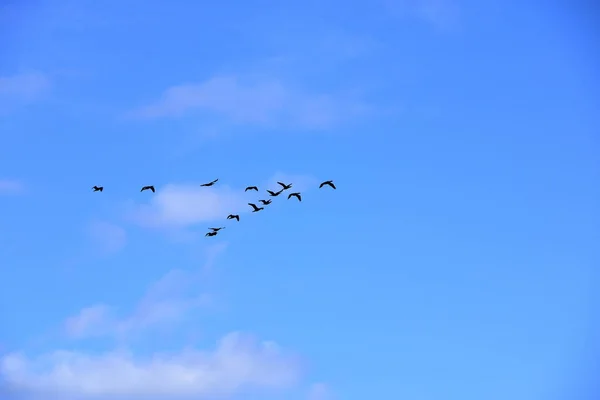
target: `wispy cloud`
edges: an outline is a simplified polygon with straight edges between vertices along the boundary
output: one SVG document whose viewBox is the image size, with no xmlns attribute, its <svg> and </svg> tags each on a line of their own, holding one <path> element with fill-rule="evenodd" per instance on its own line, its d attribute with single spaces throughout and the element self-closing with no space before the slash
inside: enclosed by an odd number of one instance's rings
<svg viewBox="0 0 600 400">
<path fill-rule="evenodd" d="M 30 72 L 9 76 L 0 77 L 0 112 L 6 112 L 16 105 L 23 105 L 37 100 L 48 91 L 51 85 L 49 78 L 44 74 L 37 72 Z"/>
<path fill-rule="evenodd" d="M 23 194 L 25 187 L 23 183 L 19 181 L 15 180 L 7 179 L 0 179 L 0 195 L 8 195 Z"/>
<path fill-rule="evenodd" d="M 327 384 L 323 383 L 313 383 L 309 389 L 308 393 L 307 400 L 333 400 L 336 398 L 331 388 Z"/>
<path fill-rule="evenodd" d="M 210 222 L 218 220 L 224 220 L 229 213 L 240 213 L 248 211 L 247 201 L 243 195 L 243 190 L 234 190 L 226 186 L 214 187 L 201 187 L 197 184 L 169 184 L 163 187 L 157 188 L 156 194 L 145 204 L 136 204 L 128 211 L 128 218 L 141 226 L 151 228 L 183 229 L 204 222 Z"/>
<path fill-rule="evenodd" d="M 383 0 L 383 4 L 388 12 L 397 17 L 409 17 L 418 18 L 430 24 L 436 28 L 444 31 L 456 29 L 460 21 L 460 8 L 455 0 Z"/>
<path fill-rule="evenodd" d="M 125 246 L 127 241 L 127 235 L 125 229 L 115 224 L 103 221 L 94 221 L 89 224 L 87 232 L 94 243 L 102 253 L 106 253 L 108 254 L 117 252 Z"/>
<path fill-rule="evenodd" d="M 350 96 L 321 93 L 309 93 L 285 84 L 281 80 L 263 77 L 242 77 L 230 75 L 214 77 L 203 82 L 177 85 L 167 89 L 159 100 L 132 112 L 131 116 L 142 118 L 180 117 L 194 113 L 210 113 L 228 119 L 235 123 L 253 124 L 273 127 L 283 125 L 313 128 L 326 128 L 346 119 L 366 112 L 369 107 Z"/>
<path fill-rule="evenodd" d="M 146 204 L 133 204 L 127 212 L 127 218 L 142 227 L 175 230 L 188 228 L 201 223 L 224 221 L 228 214 L 242 214 L 251 211 L 247 203 L 256 199 L 253 192 L 244 193 L 244 187 L 232 188 L 227 186 L 201 187 L 197 184 L 169 184 L 163 187 L 157 188 L 156 194 Z M 277 190 L 281 188 L 276 182 L 293 183 L 293 191 L 304 191 L 317 185 L 317 179 L 307 175 L 297 174 L 289 174 L 278 172 L 268 179 L 259 184 L 261 191 L 268 189 Z"/>
<path fill-rule="evenodd" d="M 151 328 L 171 327 L 187 318 L 193 311 L 211 305 L 211 296 L 207 293 L 200 290 L 201 285 L 200 278 L 202 272 L 211 266 L 215 258 L 225 248 L 219 247 L 211 251 L 205 267 L 197 271 L 172 270 L 151 286 L 129 314 L 122 315 L 122 311 L 104 304 L 97 304 L 84 308 L 76 315 L 67 319 L 65 323 L 65 331 L 70 338 L 81 339 L 91 337 L 109 336 L 124 340 L 132 334 L 146 331 Z"/>
<path fill-rule="evenodd" d="M 225 398 L 245 389 L 262 390 L 284 389 L 296 384 L 302 371 L 302 361 L 294 354 L 269 341 L 260 341 L 248 334 L 233 332 L 222 337 L 213 349 L 208 350 L 190 347 L 170 353 L 156 352 L 144 357 L 135 353 L 127 346 L 128 340 L 122 340 L 117 350 L 100 352 L 57 350 L 34 356 L 18 352 L 0 356 L 0 374 L 6 389 L 30 399 L 57 398 L 69 400 L 146 398 L 155 400 L 189 398 L 200 399 Z M 114 336 L 124 339 L 132 333 L 145 334 L 152 328 L 178 326 L 177 323 L 190 316 L 195 308 L 204 306 L 206 299 L 198 289 L 203 269 L 196 271 L 172 270 L 149 288 L 130 314 L 121 317 L 109 306 L 100 304 L 85 308 L 76 316 L 68 319 L 65 325 L 66 331 L 74 340 L 97 336 Z M 224 247 L 218 246 L 208 252 L 207 264 L 212 264 Z"/>
<path fill-rule="evenodd" d="M 220 339 L 215 348 L 209 351 L 189 349 L 173 354 L 156 354 L 149 358 L 138 358 L 130 352 L 122 350 L 100 354 L 88 354 L 70 351 L 56 351 L 33 358 L 20 354 L 10 354 L 0 359 L 0 370 L 6 382 L 14 389 L 48 398 L 54 396 L 65 399 L 117 398 L 122 399 L 138 396 L 155 399 L 190 398 L 202 399 L 233 394 L 246 388 L 273 389 L 285 388 L 296 383 L 300 371 L 297 359 L 292 355 L 288 354 L 276 344 L 268 341 L 258 342 L 253 337 L 234 331 Z"/>
</svg>

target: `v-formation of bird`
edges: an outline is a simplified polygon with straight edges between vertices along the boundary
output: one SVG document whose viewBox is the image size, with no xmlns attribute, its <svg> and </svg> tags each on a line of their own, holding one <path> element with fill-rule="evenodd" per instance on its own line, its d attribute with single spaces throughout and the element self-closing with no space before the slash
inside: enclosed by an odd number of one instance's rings
<svg viewBox="0 0 600 400">
<path fill-rule="evenodd" d="M 292 183 L 288 184 L 281 182 L 277 182 L 282 188 L 278 191 L 266 190 L 270 197 L 276 197 L 285 191 L 292 188 Z M 252 212 L 258 212 L 265 209 L 263 207 L 272 203 L 272 199 L 261 199 L 258 201 L 262 204 L 262 208 L 253 203 L 247 203 L 252 208 Z M 204 236 L 211 237 L 216 236 L 219 232 L 226 227 L 219 227 L 217 228 L 209 228 L 209 232 Z M 336 187 L 332 180 L 322 182 L 319 186 L 320 189 L 326 186 L 336 189 Z M 300 192 L 293 192 L 288 194 L 287 199 L 294 197 L 299 201 L 302 202 L 302 197 Z M 154 186 L 151 185 L 147 186 L 143 186 L 140 191 L 141 192 L 149 190 L 154 193 L 156 192 Z M 230 214 L 225 218 L 229 220 L 235 219 L 238 223 L 240 220 L 240 216 L 236 214 Z M 202 187 L 210 187 L 217 183 L 219 179 L 199 185 Z M 250 191 L 254 191 L 258 192 L 259 190 L 257 186 L 249 186 L 245 188 L 245 192 Z M 92 189 L 95 192 L 103 192 L 104 186 L 93 186 Z"/>
</svg>

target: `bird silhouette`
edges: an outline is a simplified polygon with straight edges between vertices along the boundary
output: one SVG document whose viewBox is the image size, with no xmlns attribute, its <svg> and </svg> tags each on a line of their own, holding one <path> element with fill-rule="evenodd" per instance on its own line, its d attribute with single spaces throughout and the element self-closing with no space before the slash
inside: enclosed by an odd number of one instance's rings
<svg viewBox="0 0 600 400">
<path fill-rule="evenodd" d="M 270 190 L 267 190 L 267 192 L 268 192 L 270 196 L 275 197 L 282 193 L 283 191 L 283 189 L 277 192 L 274 192 Z"/>
<path fill-rule="evenodd" d="M 209 232 L 204 235 L 208 237 L 216 236 L 218 232 L 216 231 L 211 231 L 213 232 Z"/>
<path fill-rule="evenodd" d="M 219 179 L 216 179 L 208 183 L 202 184 L 199 186 L 204 187 L 209 187 L 214 185 L 218 180 Z"/>
<path fill-rule="evenodd" d="M 301 196 L 302 195 L 298 192 L 294 192 L 296 193 L 291 193 L 288 195 L 288 199 L 289 199 L 293 196 L 297 198 L 299 200 L 297 201 L 302 201 Z"/>
<path fill-rule="evenodd" d="M 290 184 L 286 184 L 281 182 L 277 182 L 278 184 L 282 186 L 282 190 L 286 190 L 291 188 L 292 186 L 291 182 Z"/>
<path fill-rule="evenodd" d="M 154 193 L 155 193 L 155 189 L 154 186 L 150 185 L 151 186 L 147 186 L 141 187 L 143 188 L 139 191 L 142 192 L 146 190 L 150 190 Z"/>
<path fill-rule="evenodd" d="M 94 192 L 99 192 L 97 191 L 101 192 L 103 191 L 103 187 L 101 186 L 93 186 L 93 188 L 92 188 Z"/>
<path fill-rule="evenodd" d="M 264 207 L 258 207 L 254 204 L 253 203 L 249 203 L 247 204 L 253 208 L 253 211 L 251 212 L 257 212 L 261 210 L 264 210 Z"/>
<path fill-rule="evenodd" d="M 221 227 L 217 228 L 208 228 L 214 232 L 217 232 L 221 230 L 221 229 L 225 229 L 225 227 Z"/>
<path fill-rule="evenodd" d="M 270 199 L 266 200 L 259 200 L 263 205 L 267 205 L 271 204 L 272 200 Z"/>
<path fill-rule="evenodd" d="M 331 188 L 336 189 L 336 187 L 333 182 L 332 180 L 322 182 L 319 186 L 319 188 L 321 188 L 326 185 L 330 186 Z"/>
<path fill-rule="evenodd" d="M 249 190 L 253 190 L 258 191 L 258 187 L 256 186 L 249 186 L 245 188 L 245 192 Z"/>
<path fill-rule="evenodd" d="M 240 218 L 239 215 L 238 215 L 231 214 L 227 216 L 227 219 L 236 219 L 239 223 Z"/>
</svg>

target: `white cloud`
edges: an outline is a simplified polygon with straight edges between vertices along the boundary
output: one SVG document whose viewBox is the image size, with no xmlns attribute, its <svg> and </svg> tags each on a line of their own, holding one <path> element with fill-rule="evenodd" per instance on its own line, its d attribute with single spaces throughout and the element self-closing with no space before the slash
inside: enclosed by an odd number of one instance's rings
<svg viewBox="0 0 600 400">
<path fill-rule="evenodd" d="M 28 103 L 39 99 L 51 86 L 50 81 L 46 75 L 36 72 L 30 72 L 9 76 L 0 77 L 0 111 L 5 110 L 17 103 Z"/>
<path fill-rule="evenodd" d="M 95 398 L 129 398 L 139 396 L 156 399 L 191 398 L 200 399 L 231 395 L 247 388 L 272 389 L 286 388 L 296 383 L 300 370 L 296 357 L 288 354 L 272 342 L 258 342 L 248 336 L 235 332 L 222 337 L 213 351 L 187 349 L 175 354 L 157 354 L 147 358 L 139 358 L 127 351 L 117 351 L 100 354 L 87 354 L 69 351 L 56 351 L 33 358 L 20 354 L 10 354 L 0 359 L 0 371 L 9 387 L 33 395 L 32 398 L 41 399 L 53 395 L 63 399 L 79 400 Z"/>
<path fill-rule="evenodd" d="M 286 125 L 313 128 L 326 128 L 344 119 L 367 111 L 367 106 L 350 98 L 352 96 L 307 93 L 285 84 L 278 79 L 258 77 L 243 77 L 231 76 L 217 76 L 200 83 L 184 84 L 167 88 L 161 99 L 132 113 L 133 116 L 145 118 L 178 117 L 196 111 L 204 111 L 230 119 L 235 122 L 271 126 Z"/>
<path fill-rule="evenodd" d="M 322 383 L 314 383 L 309 389 L 308 393 L 307 400 L 333 400 L 336 398 L 334 394 L 328 384 Z"/>
<path fill-rule="evenodd" d="M 201 223 L 224 223 L 228 214 L 241 214 L 251 211 L 248 202 L 256 201 L 255 192 L 244 193 L 244 188 L 231 188 L 219 183 L 213 187 L 201 187 L 197 184 L 170 184 L 157 189 L 156 193 L 150 199 L 148 203 L 142 204 L 135 204 L 128 210 L 128 218 L 142 227 L 153 228 L 180 229 L 188 228 Z M 306 175 L 296 174 L 287 174 L 279 172 L 258 186 L 262 194 L 266 189 L 277 190 L 281 188 L 276 182 L 293 183 L 293 191 L 303 191 L 318 187 L 318 181 L 314 178 Z"/>
<path fill-rule="evenodd" d="M 15 180 L 5 179 L 0 179 L 0 195 L 8 195 L 19 194 L 23 193 L 24 189 L 24 185 L 20 182 Z"/>
<path fill-rule="evenodd" d="M 125 230 L 121 227 L 111 223 L 103 221 L 93 221 L 88 227 L 88 233 L 96 245 L 98 246 L 99 250 L 105 253 L 113 253 L 122 249 L 125 245 L 127 241 L 127 235 Z"/>
<path fill-rule="evenodd" d="M 159 400 L 184 399 L 226 399 L 245 390 L 257 391 L 281 390 L 294 386 L 300 377 L 302 363 L 296 355 L 269 341 L 259 341 L 247 334 L 233 332 L 223 336 L 211 350 L 188 346 L 178 351 L 136 354 L 122 341 L 116 350 L 103 352 L 61 349 L 31 356 L 20 351 L 0 356 L 0 373 L 3 389 L 23 399 L 40 400 L 50 399 L 75 400 L 133 399 L 138 398 Z M 123 336 L 134 331 L 141 334 L 147 333 L 149 328 L 171 326 L 191 315 L 192 308 L 203 305 L 198 287 L 201 282 L 203 269 L 195 271 L 173 270 L 151 286 L 129 315 L 120 318 L 113 308 L 100 304 L 85 308 L 77 316 L 68 319 L 65 329 L 75 339 L 101 335 Z M 209 248 L 207 264 L 212 264 L 224 247 L 220 245 Z"/>
<path fill-rule="evenodd" d="M 243 190 L 234 190 L 226 186 L 202 187 L 197 184 L 169 184 L 163 187 L 157 187 L 157 191 L 151 198 L 148 203 L 135 205 L 129 213 L 129 217 L 139 225 L 151 228 L 172 228 L 176 229 L 185 228 L 203 222 L 223 221 L 231 213 L 238 213 L 249 211 Z"/>
</svg>

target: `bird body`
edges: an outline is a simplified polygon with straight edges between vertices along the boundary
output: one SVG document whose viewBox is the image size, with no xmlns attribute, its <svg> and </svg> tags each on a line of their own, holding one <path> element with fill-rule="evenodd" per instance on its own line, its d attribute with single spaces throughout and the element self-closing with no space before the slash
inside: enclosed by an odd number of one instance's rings
<svg viewBox="0 0 600 400">
<path fill-rule="evenodd" d="M 319 188 L 321 188 L 326 185 L 330 186 L 331 188 L 336 189 L 336 187 L 333 182 L 332 180 L 322 182 L 319 186 Z"/>
<path fill-rule="evenodd" d="M 253 190 L 258 191 L 258 187 L 256 186 L 249 186 L 245 188 L 245 192 L 249 190 Z"/>
<path fill-rule="evenodd" d="M 228 215 L 227 219 L 236 219 L 239 223 L 240 218 L 239 215 L 229 214 L 231 215 Z"/>
<path fill-rule="evenodd" d="M 216 179 L 208 183 L 202 184 L 199 186 L 204 187 L 209 187 L 214 185 L 218 180 L 219 179 Z"/>
<path fill-rule="evenodd" d="M 216 236 L 218 232 L 216 231 L 211 231 L 213 232 L 209 232 L 204 235 L 208 237 Z"/>
<path fill-rule="evenodd" d="M 299 200 L 297 201 L 302 201 L 301 196 L 302 195 L 298 192 L 294 192 L 296 193 L 291 193 L 288 195 L 288 199 L 290 199 L 291 197 L 295 197 Z"/>
<path fill-rule="evenodd" d="M 221 227 L 217 228 L 208 228 L 214 232 L 217 232 L 221 230 L 221 229 L 225 229 L 225 227 Z"/>
<path fill-rule="evenodd" d="M 253 208 L 253 211 L 251 212 L 257 212 L 261 210 L 264 210 L 264 207 L 259 207 L 252 203 L 249 203 L 247 204 Z"/>
<path fill-rule="evenodd" d="M 93 186 L 92 188 L 94 192 L 99 192 L 97 191 L 101 192 L 103 191 L 103 187 L 101 186 Z"/>
<path fill-rule="evenodd" d="M 259 200 L 259 203 L 260 201 L 263 205 L 267 205 L 271 204 L 272 200 L 270 199 L 266 200 Z"/>
<path fill-rule="evenodd" d="M 150 185 L 151 186 L 147 186 L 141 187 L 143 188 L 139 191 L 142 192 L 147 190 L 151 190 L 154 194 L 155 193 L 155 189 L 154 186 Z"/>
<path fill-rule="evenodd" d="M 267 192 L 268 192 L 270 196 L 275 197 L 282 193 L 283 191 L 283 189 L 277 192 L 274 192 L 270 190 L 267 190 Z"/>
<path fill-rule="evenodd" d="M 286 184 L 282 182 L 277 182 L 278 184 L 282 186 L 282 191 L 285 190 L 290 189 L 292 186 L 291 182 L 290 184 Z"/>
</svg>

